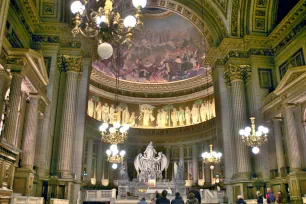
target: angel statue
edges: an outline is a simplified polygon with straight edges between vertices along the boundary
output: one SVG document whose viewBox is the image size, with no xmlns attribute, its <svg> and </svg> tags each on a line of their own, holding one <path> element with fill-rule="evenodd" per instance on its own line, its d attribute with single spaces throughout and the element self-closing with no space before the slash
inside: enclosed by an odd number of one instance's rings
<svg viewBox="0 0 306 204">
<path fill-rule="evenodd" d="M 176 161 L 174 166 L 175 176 L 175 180 L 180 181 L 180 180 L 184 180 L 184 169 L 183 165 L 177 162 Z"/>
</svg>

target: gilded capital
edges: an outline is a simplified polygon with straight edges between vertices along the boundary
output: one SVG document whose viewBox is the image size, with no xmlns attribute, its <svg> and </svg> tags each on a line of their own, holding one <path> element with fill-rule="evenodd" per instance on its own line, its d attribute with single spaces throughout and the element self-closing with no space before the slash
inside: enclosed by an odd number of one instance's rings
<svg viewBox="0 0 306 204">
<path fill-rule="evenodd" d="M 251 67 L 248 65 L 234 65 L 230 64 L 225 70 L 224 73 L 224 77 L 227 84 L 228 84 L 233 81 L 238 80 L 246 81 L 250 80 L 251 76 Z"/>
<path fill-rule="evenodd" d="M 74 72 L 78 73 L 82 71 L 82 58 L 81 56 L 77 56 L 61 55 L 63 56 L 59 56 L 57 62 L 57 69 L 61 72 Z"/>
</svg>

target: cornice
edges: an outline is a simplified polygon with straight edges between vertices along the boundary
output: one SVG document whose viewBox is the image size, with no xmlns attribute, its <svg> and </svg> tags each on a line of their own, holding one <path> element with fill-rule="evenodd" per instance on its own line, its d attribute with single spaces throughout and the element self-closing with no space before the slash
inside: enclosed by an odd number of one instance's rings
<svg viewBox="0 0 306 204">
<path fill-rule="evenodd" d="M 123 80 L 120 80 L 119 86 L 121 92 L 123 91 L 135 93 L 148 93 L 146 94 L 153 93 L 159 95 L 162 93 L 172 93 L 179 92 L 183 94 L 190 93 L 190 90 L 195 89 L 199 87 L 205 88 L 205 85 L 207 88 L 207 83 L 212 83 L 211 73 L 207 74 L 180 81 L 167 83 L 145 83 L 131 82 Z M 102 85 L 102 87 L 108 87 L 116 89 L 116 80 L 112 77 L 106 75 L 100 71 L 96 70 L 97 69 L 92 69 L 91 76 L 91 81 Z"/>
<path fill-rule="evenodd" d="M 198 99 L 199 98 L 203 98 L 207 96 L 211 95 L 214 93 L 214 89 L 212 86 L 207 89 L 191 94 L 188 94 L 180 96 L 175 97 L 159 98 L 152 98 L 148 97 L 146 98 L 142 97 L 138 97 L 126 96 L 120 95 L 120 101 L 128 103 L 140 104 L 141 103 L 150 104 L 154 105 L 155 104 L 173 104 L 173 102 L 177 103 L 181 103 Z M 89 87 L 89 92 L 95 95 L 113 100 L 115 98 L 115 94 L 96 87 L 91 84 Z"/>
</svg>

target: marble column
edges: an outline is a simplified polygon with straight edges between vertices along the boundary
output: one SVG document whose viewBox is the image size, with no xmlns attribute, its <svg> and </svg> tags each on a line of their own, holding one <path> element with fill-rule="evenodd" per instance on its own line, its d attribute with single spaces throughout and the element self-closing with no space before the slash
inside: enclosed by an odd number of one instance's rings
<svg viewBox="0 0 306 204">
<path fill-rule="evenodd" d="M 276 156 L 278 171 L 280 175 L 281 176 L 285 176 L 286 172 L 286 164 L 284 155 L 283 142 L 281 128 L 280 124 L 280 120 L 278 119 L 274 119 L 273 122 L 273 127 L 275 140 L 275 144 Z"/>
<path fill-rule="evenodd" d="M 4 34 L 5 32 L 7 19 L 9 6 L 10 2 L 9 0 L 1 0 L 0 3 L 0 56 L 2 51 L 2 46 L 4 38 Z"/>
<path fill-rule="evenodd" d="M 27 114 L 25 119 L 24 132 L 23 137 L 22 152 L 21 167 L 31 169 L 33 169 L 35 153 L 36 138 L 38 119 L 39 95 L 30 95 L 30 100 L 27 106 Z"/>
<path fill-rule="evenodd" d="M 0 70 L 0 121 L 1 119 L 4 103 L 6 91 L 6 86 L 8 82 L 8 73 L 4 70 Z M 1 50 L 0 52 L 1 54 Z"/>
<path fill-rule="evenodd" d="M 285 107 L 285 115 L 287 124 L 288 132 L 289 149 L 287 150 L 291 152 L 289 161 L 290 163 L 290 167 L 291 171 L 301 171 L 301 158 L 299 146 L 299 142 L 297 134 L 296 126 L 294 118 L 294 114 L 293 111 L 294 107 L 293 105 L 289 105 Z"/>
<path fill-rule="evenodd" d="M 99 142 L 98 147 L 97 163 L 97 183 L 100 184 L 101 184 L 102 180 L 101 182 L 102 179 L 103 173 L 103 166 L 102 168 L 103 161 L 103 157 L 104 153 L 103 148 L 103 143 L 101 142 Z"/>
<path fill-rule="evenodd" d="M 12 77 L 10 89 L 9 102 L 9 112 L 5 126 L 4 132 L 4 136 L 9 144 L 16 146 L 18 142 L 17 137 L 17 120 L 19 112 L 19 104 L 21 96 L 21 86 L 23 78 L 23 75 L 20 74 L 20 72 L 12 72 Z"/>
<path fill-rule="evenodd" d="M 165 172 L 165 178 L 167 179 L 169 175 L 168 174 L 168 170 L 170 163 L 170 146 L 167 146 L 165 147 L 166 151 L 166 156 L 168 161 Z"/>
<path fill-rule="evenodd" d="M 17 131 L 17 146 L 20 150 L 22 145 L 22 143 L 21 145 L 22 139 L 23 130 L 24 126 L 26 113 L 27 100 L 28 96 L 26 92 L 22 92 L 21 97 L 20 106 L 19 119 Z"/>
<path fill-rule="evenodd" d="M 184 166 L 184 145 L 180 145 L 179 148 L 179 163 Z"/>
<path fill-rule="evenodd" d="M 197 146 L 195 142 L 192 146 L 192 160 L 193 172 L 192 171 L 193 178 L 192 176 L 193 180 L 193 184 L 196 184 L 198 179 L 198 155 Z"/>
<path fill-rule="evenodd" d="M 87 149 L 87 154 L 86 169 L 87 177 L 89 181 L 90 181 L 90 180 L 92 177 L 92 166 L 93 150 L 93 140 L 91 139 L 88 140 Z"/>
<path fill-rule="evenodd" d="M 205 183 L 206 185 L 210 185 L 212 182 L 211 177 L 211 173 L 210 164 L 205 164 L 204 167 L 204 173 Z"/>
<path fill-rule="evenodd" d="M 244 79 L 246 78 L 247 67 L 243 66 L 238 66 L 230 65 L 225 71 L 225 76 L 227 76 L 230 81 L 232 90 L 232 109 L 234 125 L 235 135 L 236 148 L 237 166 L 237 170 L 238 178 L 248 179 L 251 172 L 251 166 L 249 150 L 248 146 L 244 144 L 239 135 L 239 130 L 246 128 L 247 115 L 245 89 Z"/>
<path fill-rule="evenodd" d="M 67 65 L 67 72 L 64 96 L 62 118 L 62 122 L 60 130 L 59 147 L 59 154 L 58 159 L 57 172 L 61 175 L 60 177 L 64 179 L 72 179 L 73 151 L 74 141 L 74 137 L 76 125 L 76 113 L 77 99 L 78 81 L 79 73 L 81 70 L 81 58 L 72 56 L 65 56 L 65 61 Z"/>
</svg>

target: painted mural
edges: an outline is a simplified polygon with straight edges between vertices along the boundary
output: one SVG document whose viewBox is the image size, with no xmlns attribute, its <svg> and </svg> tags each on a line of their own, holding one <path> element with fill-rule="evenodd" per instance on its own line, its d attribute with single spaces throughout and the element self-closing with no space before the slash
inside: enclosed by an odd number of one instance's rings
<svg viewBox="0 0 306 204">
<path fill-rule="evenodd" d="M 140 32 L 136 32 L 133 41 L 133 46 L 129 49 L 123 49 L 119 75 L 120 79 L 136 82 L 155 83 L 159 83 L 172 82 L 186 79 L 200 75 L 205 73 L 207 68 L 201 66 L 206 53 L 209 47 L 207 42 L 197 29 L 187 20 L 177 14 L 173 14 L 162 19 L 144 18 L 144 29 Z M 110 76 L 115 77 L 116 70 L 112 62 L 112 59 L 101 61 L 96 61 L 92 66 Z"/>
</svg>

